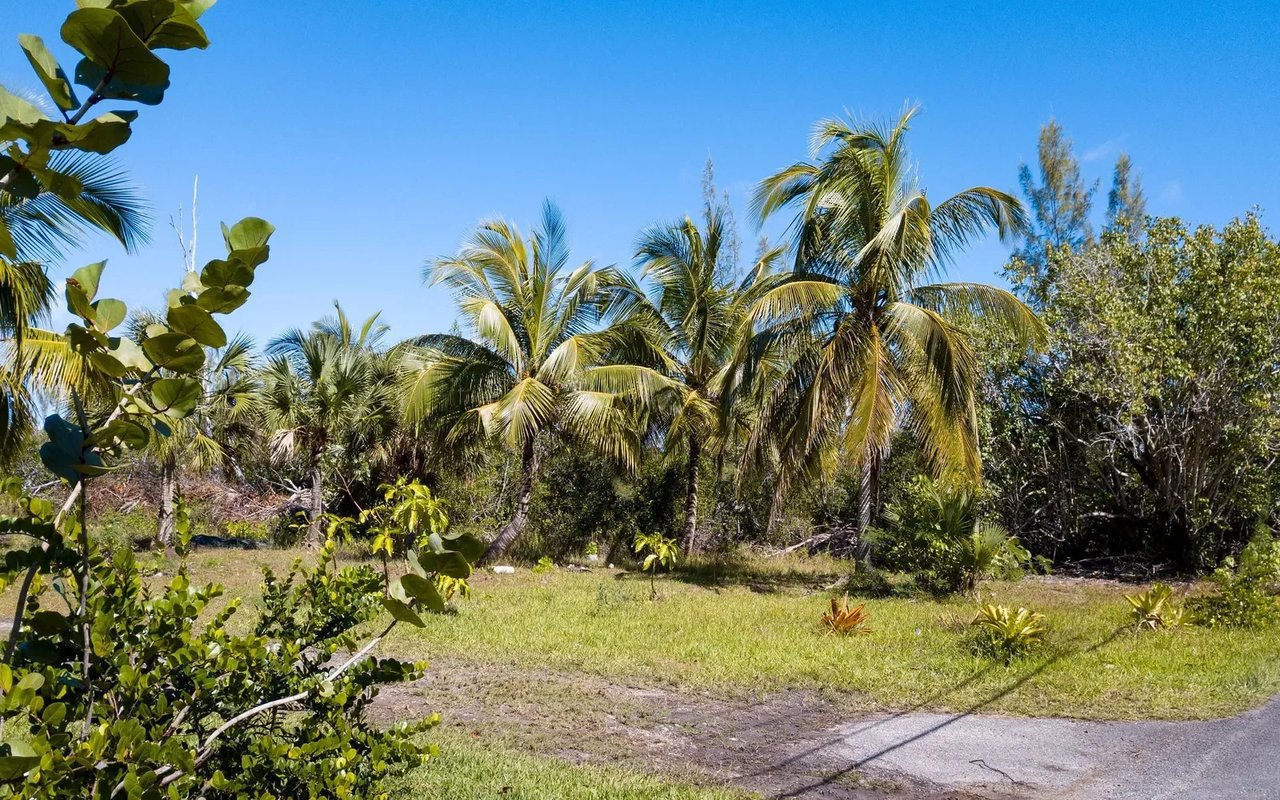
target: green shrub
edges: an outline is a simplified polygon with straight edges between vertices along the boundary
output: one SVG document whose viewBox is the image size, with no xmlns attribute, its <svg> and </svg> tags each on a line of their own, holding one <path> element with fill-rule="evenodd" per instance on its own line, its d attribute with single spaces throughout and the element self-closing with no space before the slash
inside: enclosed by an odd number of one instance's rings
<svg viewBox="0 0 1280 800">
<path fill-rule="evenodd" d="M 557 567 L 550 557 L 546 556 L 541 556 L 538 561 L 531 569 L 532 574 L 546 574 L 554 571 Z"/>
<path fill-rule="evenodd" d="M 884 512 L 885 527 L 867 531 L 875 557 L 889 569 L 913 573 L 918 586 L 933 593 L 974 592 L 981 581 L 994 578 L 1019 577 L 1031 564 L 1030 553 L 1000 527 L 983 521 L 978 512 L 978 496 L 968 488 L 937 481 L 921 475 L 909 483 L 901 500 L 888 506 Z"/>
<path fill-rule="evenodd" d="M 270 530 L 265 522 L 236 521 L 227 521 L 223 526 L 224 534 L 230 538 L 254 541 L 270 541 Z"/>
<path fill-rule="evenodd" d="M 1020 608 L 1015 612 L 1003 605 L 985 604 L 971 624 L 975 632 L 974 644 L 979 651 L 989 656 L 1007 661 L 1033 652 L 1044 644 L 1048 631 L 1048 626 L 1043 614 Z"/>
<path fill-rule="evenodd" d="M 1237 559 L 1228 556 L 1209 578 L 1215 589 L 1209 594 L 1193 598 L 1187 603 L 1196 623 L 1210 627 L 1219 626 L 1250 628 L 1259 628 L 1275 623 L 1280 617 L 1280 607 L 1274 594 L 1275 587 L 1280 578 L 1280 544 L 1266 531 L 1259 531 L 1244 548 Z"/>
<path fill-rule="evenodd" d="M 654 576 L 658 568 L 671 569 L 675 564 L 679 554 L 679 548 L 674 539 L 655 532 L 648 534 L 640 533 L 636 535 L 633 544 L 635 554 L 646 554 L 640 569 L 649 573 L 651 586 L 651 599 L 657 599 L 656 584 L 654 580 Z"/>
</svg>

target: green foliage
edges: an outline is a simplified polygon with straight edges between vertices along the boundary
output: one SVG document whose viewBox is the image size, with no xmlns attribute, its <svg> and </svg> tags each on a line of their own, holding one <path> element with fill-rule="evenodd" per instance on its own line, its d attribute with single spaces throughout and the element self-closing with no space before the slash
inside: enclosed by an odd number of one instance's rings
<svg viewBox="0 0 1280 800">
<path fill-rule="evenodd" d="M 1125 595 L 1125 599 L 1130 605 L 1135 623 L 1139 629 L 1156 630 L 1166 630 L 1176 628 L 1189 623 L 1190 616 L 1182 606 L 1172 601 L 1172 590 L 1167 584 L 1155 583 L 1145 592 L 1135 595 Z"/>
<path fill-rule="evenodd" d="M 868 564 L 855 562 L 855 568 L 847 577 L 843 587 L 848 594 L 861 597 L 878 598 L 892 596 L 896 591 L 894 586 L 884 572 Z"/>
<path fill-rule="evenodd" d="M 366 661 L 337 675 L 328 661 L 353 645 L 352 628 L 374 616 L 380 583 L 368 570 L 335 570 L 330 546 L 314 570 L 297 569 L 281 582 L 268 572 L 264 577 L 264 607 L 252 634 L 230 635 L 227 625 L 240 608 L 237 600 L 206 619 L 205 612 L 222 591 L 218 586 L 192 587 L 185 568 L 159 592 L 146 587 L 128 550 L 118 551 L 110 560 L 90 555 L 97 586 L 86 613 L 91 619 L 92 663 L 88 681 L 81 675 L 81 615 L 44 610 L 44 591 L 35 596 L 13 665 L 0 667 L 0 686 L 33 686 L 32 692 L 11 693 L 3 712 L 7 731 L 25 733 L 31 761 L 16 765 L 12 754 L 5 762 L 14 769 L 0 778 L 0 797 L 55 798 L 88 796 L 91 785 L 121 786 L 119 797 L 145 797 L 150 786 L 182 797 L 203 787 L 206 798 L 230 798 L 264 790 L 281 797 L 336 790 L 352 797 L 372 797 L 385 778 L 421 762 L 428 753 L 411 738 L 436 720 L 384 730 L 366 723 L 361 712 L 376 693 L 376 683 L 415 678 L 423 667 L 384 659 Z M 280 698 L 300 695 L 289 715 L 255 720 L 261 724 L 219 732 L 204 723 Z"/>
<path fill-rule="evenodd" d="M 553 572 L 557 567 L 550 557 L 542 556 L 531 569 L 532 574 L 547 574 Z"/>
<path fill-rule="evenodd" d="M 408 480 L 402 476 L 394 482 L 380 486 L 383 496 L 381 504 L 361 512 L 359 520 L 372 535 L 371 548 L 373 554 L 389 558 L 413 549 L 430 547 L 429 536 L 443 532 L 449 526 L 449 520 L 442 506 L 431 493 L 430 489 L 416 480 Z"/>
<path fill-rule="evenodd" d="M 1227 557 L 1209 578 L 1215 589 L 1207 595 L 1190 598 L 1188 605 L 1196 623 L 1210 627 L 1219 626 L 1250 628 L 1266 627 L 1280 621 L 1280 605 L 1275 594 L 1275 588 L 1280 579 L 1280 543 L 1266 531 L 1260 531 L 1241 552 L 1238 559 Z"/>
<path fill-rule="evenodd" d="M 674 539 L 658 533 L 637 533 L 633 542 L 634 553 L 645 554 L 641 567 L 643 571 L 650 573 L 651 599 L 657 599 L 656 585 L 654 581 L 654 577 L 659 567 L 669 570 L 674 566 L 680 553 L 679 547 Z"/>
<path fill-rule="evenodd" d="M 87 113 L 104 100 L 121 100 L 150 105 L 159 104 L 169 83 L 169 67 L 155 51 L 207 47 L 208 41 L 198 18 L 212 3 L 189 0 L 105 0 L 74 10 L 60 29 L 63 41 L 82 55 L 74 70 L 74 82 L 91 90 L 83 102 L 78 100 L 70 77 L 41 37 L 24 33 L 18 41 L 39 81 L 60 113 L 61 119 L 51 119 L 39 107 L 0 86 L 0 142 L 6 143 L 0 157 L 0 207 L 35 200 L 49 194 L 62 208 L 86 220 L 92 220 L 83 184 L 58 160 L 59 153 L 76 152 L 105 155 L 121 145 L 130 137 L 137 110 L 114 110 L 86 120 Z M 33 231 L 10 227 L 21 215 L 0 214 L 0 259 L 19 260 L 24 237 L 30 242 Z M 99 215 L 96 226 L 111 229 L 111 220 Z M 53 217 L 45 217 L 52 230 L 60 227 Z M 38 243 L 42 234 L 33 233 Z"/>
<path fill-rule="evenodd" d="M 962 591 L 973 592 L 983 579 L 1017 576 L 1030 565 L 1030 553 L 1000 527 L 980 520 L 978 495 L 966 486 L 937 481 L 922 475 L 912 479 L 905 488 L 902 497 L 888 506 L 884 512 L 885 528 L 867 532 L 876 558 L 890 569 L 915 573 L 918 584 L 929 590 L 942 593 Z"/>
<path fill-rule="evenodd" d="M 975 631 L 975 644 L 980 651 L 990 656 L 1008 661 L 1032 652 L 1043 645 L 1049 629 L 1043 614 L 1019 607 L 1016 612 L 1003 605 L 985 604 L 971 624 Z"/>
<path fill-rule="evenodd" d="M 1280 485 L 1270 457 L 1280 442 L 1280 329 L 1280 246 L 1252 213 L 1221 227 L 1191 227 L 1175 218 L 1149 219 L 1138 235 L 1117 221 L 1095 244 L 1046 252 L 1042 314 L 1055 341 L 1049 357 L 1029 367 L 1009 361 L 1003 343 L 991 342 L 986 395 L 990 401 L 987 470 L 990 484 L 997 487 L 1005 521 L 1026 543 L 1066 558 L 1141 552 L 1188 571 L 1206 569 L 1246 540 L 1258 520 L 1274 520 Z"/>
</svg>

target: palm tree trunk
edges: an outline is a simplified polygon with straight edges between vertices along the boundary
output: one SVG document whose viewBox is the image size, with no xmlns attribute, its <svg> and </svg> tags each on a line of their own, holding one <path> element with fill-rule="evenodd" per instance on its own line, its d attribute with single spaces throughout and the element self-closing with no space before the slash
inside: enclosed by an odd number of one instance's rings
<svg viewBox="0 0 1280 800">
<path fill-rule="evenodd" d="M 858 549 L 865 540 L 864 534 L 874 519 L 879 503 L 879 494 L 881 471 L 881 458 L 878 453 L 868 452 L 862 461 L 860 468 L 859 493 L 857 525 L 850 538 L 842 544 L 850 551 Z"/>
<path fill-rule="evenodd" d="M 530 437 L 524 444 L 521 465 L 521 481 L 514 515 L 481 557 L 480 563 L 488 563 L 503 556 L 518 537 L 523 530 L 527 521 L 540 460 L 540 456 L 534 438 Z"/>
<path fill-rule="evenodd" d="M 686 554 L 692 555 L 697 553 L 699 544 L 697 538 L 698 485 L 701 450 L 701 444 L 697 439 L 691 436 L 689 440 L 687 483 L 687 494 L 685 508 L 685 525 L 682 546 Z"/>
<path fill-rule="evenodd" d="M 155 539 L 157 547 L 163 548 L 167 552 L 171 552 L 174 546 L 175 524 L 176 472 L 176 458 L 172 455 L 168 455 L 163 460 L 160 467 L 160 493 L 156 535 Z"/>
<path fill-rule="evenodd" d="M 323 499 L 323 487 L 322 452 L 313 453 L 310 471 L 310 504 L 308 526 L 304 542 L 308 548 L 318 548 L 322 545 L 324 540 L 322 520 L 324 510 Z"/>
</svg>

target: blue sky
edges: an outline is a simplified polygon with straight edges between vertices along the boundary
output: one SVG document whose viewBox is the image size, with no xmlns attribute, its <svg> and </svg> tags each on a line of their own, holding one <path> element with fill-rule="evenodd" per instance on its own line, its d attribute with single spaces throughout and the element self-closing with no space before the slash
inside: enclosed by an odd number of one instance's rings
<svg viewBox="0 0 1280 800">
<path fill-rule="evenodd" d="M 698 211 L 701 169 L 709 153 L 737 208 L 747 250 L 757 238 L 745 215 L 751 187 L 764 175 L 805 156 L 813 122 L 846 111 L 873 118 L 894 115 L 908 99 L 924 106 L 913 130 L 913 150 L 927 191 L 937 198 L 977 183 L 1015 189 L 1018 162 L 1034 159 L 1038 127 L 1053 115 L 1066 126 L 1089 178 L 1100 178 L 1102 206 L 1116 154 L 1128 150 L 1144 178 L 1151 212 L 1219 225 L 1257 204 L 1273 227 L 1280 204 L 1280 158 L 1277 154 L 1280 6 L 1273 3 L 927 3 L 866 5 L 850 3 L 463 3 L 222 0 L 203 19 L 213 44 L 207 52 L 169 53 L 174 82 L 163 105 L 143 111 L 118 159 L 142 185 L 156 214 L 151 246 L 135 257 L 102 239 L 54 271 L 60 277 L 82 262 L 111 258 L 104 290 L 135 305 L 154 304 L 180 277 L 180 253 L 168 219 L 190 203 L 192 178 L 200 175 L 201 262 L 222 254 L 216 223 L 256 214 L 277 224 L 272 259 L 260 272 L 252 300 L 232 319 L 261 340 L 324 314 L 335 297 L 356 317 L 381 308 L 396 337 L 447 329 L 454 318 L 450 297 L 421 283 L 425 260 L 454 250 L 479 219 L 500 214 L 528 228 L 545 196 L 555 199 L 567 214 L 575 257 L 628 264 L 637 231 L 650 224 Z M 14 89 L 38 86 L 14 40 L 21 31 L 42 34 L 69 69 L 76 57 L 56 39 L 71 0 L 0 0 L 0 82 Z M 960 258 L 952 276 L 993 281 L 1008 248 L 988 241 Z"/>
</svg>

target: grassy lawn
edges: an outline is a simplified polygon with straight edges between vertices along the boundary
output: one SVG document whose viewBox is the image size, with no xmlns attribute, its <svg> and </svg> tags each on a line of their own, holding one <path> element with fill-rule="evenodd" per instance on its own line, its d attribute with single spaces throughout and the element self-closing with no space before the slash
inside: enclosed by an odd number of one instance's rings
<svg viewBox="0 0 1280 800">
<path fill-rule="evenodd" d="M 982 599 L 1044 612 L 1052 625 L 1051 643 L 1040 654 L 1005 665 L 976 656 L 967 645 L 968 625 L 978 606 L 973 598 L 896 597 L 866 600 L 874 633 L 854 638 L 825 637 L 817 622 L 831 595 L 819 588 L 843 567 L 827 559 L 796 558 L 721 565 L 703 564 L 672 577 L 658 577 L 659 601 L 650 601 L 648 577 L 611 569 L 533 575 L 525 568 L 508 577 L 482 573 L 473 577 L 473 598 L 460 602 L 458 614 L 428 618 L 424 630 L 398 626 L 382 649 L 400 657 L 569 673 L 732 695 L 791 689 L 815 690 L 849 711 L 937 709 L 1104 719 L 1197 719 L 1239 713 L 1280 692 L 1280 663 L 1276 630 L 1186 629 L 1159 633 L 1133 631 L 1123 594 L 1142 587 L 1042 578 L 983 586 Z M 258 596 L 261 564 L 285 571 L 297 552 L 204 550 L 191 556 L 194 578 L 227 584 L 229 595 L 252 601 Z M 10 606 L 12 592 L 6 592 L 0 606 Z"/>
<path fill-rule="evenodd" d="M 441 754 L 426 765 L 399 778 L 390 788 L 390 797 L 400 800 L 455 800 L 459 798 L 502 798 L 512 800 L 743 800 L 755 796 L 731 790 L 700 788 L 616 768 L 569 765 L 557 759 L 537 756 L 473 741 L 461 736 L 436 737 L 441 746 Z"/>
<path fill-rule="evenodd" d="M 453 616 L 431 618 L 425 629 L 398 628 L 386 649 L 405 656 L 462 658 L 489 664 L 571 671 L 720 692 L 751 692 L 797 688 L 821 690 L 854 710 L 925 708 L 1093 718 L 1202 718 L 1232 714 L 1256 705 L 1280 690 L 1280 670 L 1275 631 L 1181 630 L 1165 634 L 1132 631 L 1122 594 L 1135 588 L 1041 578 L 984 587 L 983 599 L 1043 611 L 1054 627 L 1047 650 L 1007 666 L 975 656 L 967 645 L 967 624 L 977 609 L 974 599 L 888 598 L 867 601 L 874 633 L 850 639 L 824 636 L 817 623 L 829 595 L 806 588 L 803 569 L 774 574 L 754 577 L 745 586 L 733 581 L 658 579 L 660 599 L 651 603 L 647 580 L 617 571 L 476 576 L 474 597 Z"/>
</svg>

